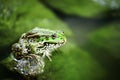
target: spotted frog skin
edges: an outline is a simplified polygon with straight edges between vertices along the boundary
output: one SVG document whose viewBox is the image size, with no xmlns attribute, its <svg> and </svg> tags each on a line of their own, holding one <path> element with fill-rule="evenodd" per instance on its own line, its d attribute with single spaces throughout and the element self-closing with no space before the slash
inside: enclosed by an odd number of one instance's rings
<svg viewBox="0 0 120 80">
<path fill-rule="evenodd" d="M 35 28 L 23 34 L 22 35 L 19 40 L 18 43 L 13 44 L 12 48 L 12 52 L 11 55 L 15 63 L 14 69 L 21 74 L 26 75 L 36 75 L 43 72 L 45 63 L 44 62 L 44 58 L 46 58 L 46 57 L 51 61 L 52 59 L 50 58 L 51 54 L 51 52 L 58 48 L 59 47 L 65 44 L 66 40 L 66 38 L 63 32 L 61 31 L 55 31 L 47 29 L 39 28 Z"/>
</svg>

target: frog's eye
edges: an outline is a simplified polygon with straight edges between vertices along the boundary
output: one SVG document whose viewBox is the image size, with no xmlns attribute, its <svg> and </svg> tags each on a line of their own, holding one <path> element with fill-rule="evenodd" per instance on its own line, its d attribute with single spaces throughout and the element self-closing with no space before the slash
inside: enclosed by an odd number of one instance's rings
<svg viewBox="0 0 120 80">
<path fill-rule="evenodd" d="M 51 35 L 53 40 L 54 39 L 58 36 L 55 34 L 55 33 Z"/>
</svg>

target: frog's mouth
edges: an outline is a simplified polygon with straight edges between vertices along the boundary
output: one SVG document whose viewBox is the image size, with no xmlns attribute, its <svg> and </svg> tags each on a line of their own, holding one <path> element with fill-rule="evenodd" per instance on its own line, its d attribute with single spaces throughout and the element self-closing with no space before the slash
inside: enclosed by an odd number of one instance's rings
<svg viewBox="0 0 120 80">
<path fill-rule="evenodd" d="M 58 42 L 60 43 L 56 42 L 45 42 L 42 44 L 48 48 L 57 48 L 65 44 L 65 42 Z"/>
<path fill-rule="evenodd" d="M 65 41 L 60 41 L 62 42 L 44 42 L 43 44 L 45 48 L 49 50 L 53 50 L 58 48 L 64 45 L 65 43 Z"/>
<path fill-rule="evenodd" d="M 54 45 L 52 44 L 61 46 L 64 45 L 66 42 L 66 38 L 65 38 L 62 40 L 57 39 L 53 40 L 49 40 L 44 42 L 45 46 L 46 44 L 49 45 Z"/>
</svg>

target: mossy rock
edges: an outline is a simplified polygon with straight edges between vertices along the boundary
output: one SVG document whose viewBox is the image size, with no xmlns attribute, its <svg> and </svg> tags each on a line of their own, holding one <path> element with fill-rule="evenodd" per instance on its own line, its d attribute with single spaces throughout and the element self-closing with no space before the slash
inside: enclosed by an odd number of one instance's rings
<svg viewBox="0 0 120 80">
<path fill-rule="evenodd" d="M 43 2 L 48 5 L 52 6 L 53 8 L 62 12 L 66 14 L 73 15 L 75 15 L 85 17 L 91 18 L 92 17 L 101 16 L 100 14 L 112 9 L 118 9 L 120 7 L 119 4 L 120 6 L 120 1 L 118 0 L 111 1 L 109 0 L 50 0 L 52 1 L 46 0 L 40 0 Z"/>
</svg>

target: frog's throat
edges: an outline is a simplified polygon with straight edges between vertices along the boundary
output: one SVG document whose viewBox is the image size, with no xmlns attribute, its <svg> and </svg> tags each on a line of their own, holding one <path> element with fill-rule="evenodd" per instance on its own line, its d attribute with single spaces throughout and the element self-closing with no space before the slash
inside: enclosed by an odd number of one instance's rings
<svg viewBox="0 0 120 80">
<path fill-rule="evenodd" d="M 45 58 L 46 57 L 51 61 L 53 60 L 49 57 L 52 55 L 51 52 L 60 47 L 65 44 L 63 43 L 64 44 L 60 44 L 54 43 L 56 44 L 51 43 L 53 44 L 47 43 L 45 43 L 44 47 L 40 49 L 42 50 L 43 49 L 42 53 L 43 52 L 42 54 L 44 55 L 41 57 Z"/>
</svg>

